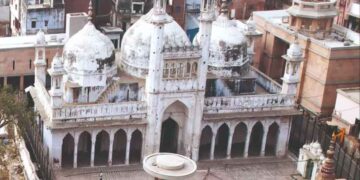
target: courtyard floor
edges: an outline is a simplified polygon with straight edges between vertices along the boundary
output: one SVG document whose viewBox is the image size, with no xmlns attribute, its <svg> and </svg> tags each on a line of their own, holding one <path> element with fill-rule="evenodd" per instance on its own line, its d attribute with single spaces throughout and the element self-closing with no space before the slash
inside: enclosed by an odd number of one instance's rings
<svg viewBox="0 0 360 180">
<path fill-rule="evenodd" d="M 297 174 L 295 161 L 289 157 L 284 158 L 250 158 L 238 160 L 234 159 L 230 160 L 202 161 L 198 163 L 198 170 L 194 176 L 187 179 L 194 180 L 267 180 L 282 180 L 303 179 Z M 133 165 L 129 166 L 105 167 L 71 169 L 65 170 L 60 170 L 56 172 L 58 180 L 100 180 L 99 175 L 101 171 L 103 174 L 103 180 L 154 180 L 150 177 L 141 169 L 143 168 L 139 165 Z"/>
</svg>

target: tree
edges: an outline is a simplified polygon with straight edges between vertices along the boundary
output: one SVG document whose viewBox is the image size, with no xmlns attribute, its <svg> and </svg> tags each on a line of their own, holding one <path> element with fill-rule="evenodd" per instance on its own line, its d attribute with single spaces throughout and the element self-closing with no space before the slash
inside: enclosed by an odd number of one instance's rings
<svg viewBox="0 0 360 180">
<path fill-rule="evenodd" d="M 0 89 L 0 128 L 1 128 L 7 125 L 17 125 L 19 128 L 22 121 L 27 121 L 31 120 L 34 116 L 34 112 L 29 108 L 27 106 L 27 101 L 22 98 L 16 90 L 15 92 L 12 88 L 8 87 L 4 87 Z"/>
</svg>

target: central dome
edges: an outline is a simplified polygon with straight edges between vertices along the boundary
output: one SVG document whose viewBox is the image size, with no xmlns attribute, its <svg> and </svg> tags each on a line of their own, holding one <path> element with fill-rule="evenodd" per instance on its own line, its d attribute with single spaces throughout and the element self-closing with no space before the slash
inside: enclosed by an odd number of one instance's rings
<svg viewBox="0 0 360 180">
<path fill-rule="evenodd" d="M 95 26 L 89 21 L 83 28 L 69 39 L 65 45 L 63 52 L 64 68 L 67 73 L 67 79 L 73 83 L 79 86 L 88 87 L 96 85 L 97 86 L 105 86 L 106 82 L 106 78 L 112 75 L 116 69 L 116 66 L 113 66 L 115 58 L 114 51 L 114 46 L 110 39 L 95 28 Z"/>
<path fill-rule="evenodd" d="M 80 73 L 80 74 L 89 73 L 94 73 L 98 72 L 102 70 L 104 64 L 109 63 L 114 60 L 114 46 L 110 39 L 95 28 L 95 26 L 89 21 L 83 28 L 68 40 L 64 47 L 63 53 L 64 61 L 64 66 L 67 72 Z"/>
<path fill-rule="evenodd" d="M 150 21 L 153 14 L 153 10 L 150 10 L 147 14 L 143 16 L 127 30 L 123 37 L 121 51 L 120 61 L 122 61 L 117 63 L 123 66 L 127 69 L 129 69 L 128 73 L 141 78 L 145 78 L 149 65 L 150 46 L 151 44 L 152 30 L 154 26 Z M 168 23 L 164 25 L 164 47 L 183 47 L 191 45 L 191 44 L 184 30 L 174 21 L 172 17 L 166 14 L 166 18 Z"/>
</svg>

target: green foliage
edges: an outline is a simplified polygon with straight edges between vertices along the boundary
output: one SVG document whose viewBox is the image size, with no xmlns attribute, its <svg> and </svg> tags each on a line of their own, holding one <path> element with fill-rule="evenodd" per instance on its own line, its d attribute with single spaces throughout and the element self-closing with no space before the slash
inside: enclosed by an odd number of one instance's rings
<svg viewBox="0 0 360 180">
<path fill-rule="evenodd" d="M 18 92 L 9 87 L 5 87 L 1 89 L 0 90 L 0 128 L 6 126 L 4 125 L 9 125 L 13 124 L 16 125 L 21 128 L 21 124 L 26 121 L 30 121 L 34 116 L 34 112 L 30 109 L 27 107 L 27 103 L 24 97 L 23 99 Z"/>
</svg>

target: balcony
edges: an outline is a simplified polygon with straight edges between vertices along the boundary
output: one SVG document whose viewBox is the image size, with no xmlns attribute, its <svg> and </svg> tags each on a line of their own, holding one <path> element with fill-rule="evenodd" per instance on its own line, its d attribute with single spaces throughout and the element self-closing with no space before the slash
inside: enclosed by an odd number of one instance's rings
<svg viewBox="0 0 360 180">
<path fill-rule="evenodd" d="M 53 121 L 64 120 L 77 120 L 75 121 L 83 120 L 87 120 L 87 122 L 92 121 L 106 120 L 110 120 L 113 118 L 119 119 L 119 116 L 125 119 L 138 118 L 142 118 L 146 116 L 147 107 L 145 102 L 127 102 L 123 103 L 119 103 L 97 104 L 75 105 L 64 105 L 61 109 L 57 109 L 53 110 L 52 117 Z"/>
<path fill-rule="evenodd" d="M 294 95 L 278 94 L 262 94 L 260 95 L 244 95 L 240 96 L 220 97 L 213 97 L 205 99 L 205 103 L 204 112 L 207 113 L 224 113 L 245 112 L 269 111 L 272 110 L 284 110 L 293 109 L 295 105 L 295 99 Z"/>
</svg>

